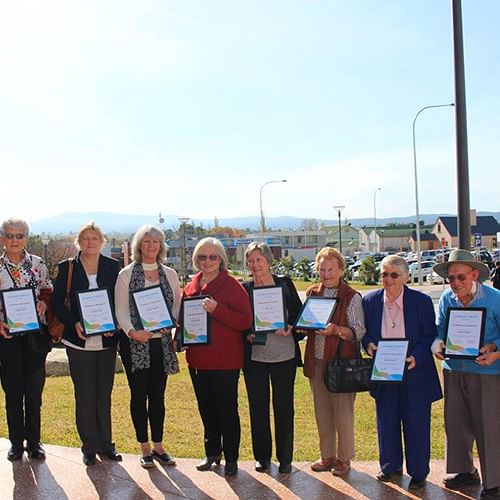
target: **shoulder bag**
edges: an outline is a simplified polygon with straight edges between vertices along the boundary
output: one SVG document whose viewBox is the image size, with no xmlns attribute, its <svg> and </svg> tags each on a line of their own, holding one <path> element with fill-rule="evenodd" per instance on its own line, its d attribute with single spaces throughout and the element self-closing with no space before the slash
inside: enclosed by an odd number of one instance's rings
<svg viewBox="0 0 500 500">
<path fill-rule="evenodd" d="M 55 340 L 59 341 L 62 337 L 64 331 L 65 325 L 52 313 L 52 319 L 48 323 L 48 328 L 50 336 Z M 69 259 L 68 272 L 66 287 L 66 295 L 64 301 L 64 305 L 66 309 L 70 310 L 70 295 L 72 279 L 73 267 L 73 259 Z"/>
</svg>

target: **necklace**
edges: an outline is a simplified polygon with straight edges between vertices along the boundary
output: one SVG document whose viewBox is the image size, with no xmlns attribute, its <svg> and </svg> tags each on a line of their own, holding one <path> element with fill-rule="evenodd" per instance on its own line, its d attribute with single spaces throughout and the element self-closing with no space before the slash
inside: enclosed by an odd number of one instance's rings
<svg viewBox="0 0 500 500">
<path fill-rule="evenodd" d="M 394 317 L 391 313 L 392 305 L 388 304 L 388 305 L 386 309 L 389 314 L 389 316 L 391 320 L 391 327 L 393 330 L 396 326 L 396 322 Z"/>
</svg>

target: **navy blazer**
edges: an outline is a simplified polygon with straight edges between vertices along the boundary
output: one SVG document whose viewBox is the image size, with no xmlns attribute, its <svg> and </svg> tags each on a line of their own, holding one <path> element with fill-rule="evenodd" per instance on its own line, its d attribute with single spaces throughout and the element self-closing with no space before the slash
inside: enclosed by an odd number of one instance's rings
<svg viewBox="0 0 500 500">
<path fill-rule="evenodd" d="M 418 405 L 432 402 L 442 398 L 442 392 L 433 356 L 430 347 L 437 334 L 435 320 L 435 313 L 431 298 L 427 295 L 404 286 L 403 302 L 405 329 L 406 338 L 411 341 L 410 354 L 414 356 L 416 363 L 415 368 L 407 372 L 406 382 L 403 384 L 407 392 L 407 400 L 410 405 L 413 403 Z M 367 293 L 363 299 L 363 306 L 365 317 L 365 325 L 367 330 L 362 342 L 366 350 L 370 343 L 377 345 L 381 337 L 381 330 L 383 310 L 384 290 L 383 289 Z M 379 384 L 371 393 L 375 398 L 382 388 L 383 384 Z"/>
</svg>

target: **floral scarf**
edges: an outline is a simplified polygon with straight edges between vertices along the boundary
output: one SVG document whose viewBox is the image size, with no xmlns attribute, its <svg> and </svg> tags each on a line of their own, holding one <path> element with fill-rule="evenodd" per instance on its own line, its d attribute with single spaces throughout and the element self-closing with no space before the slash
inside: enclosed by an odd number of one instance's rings
<svg viewBox="0 0 500 500">
<path fill-rule="evenodd" d="M 135 308 L 132 296 L 133 291 L 140 290 L 145 288 L 145 279 L 143 267 L 140 263 L 136 262 L 133 267 L 129 287 L 130 298 L 129 303 L 129 312 L 132 323 L 137 330 L 143 329 Z M 148 342 L 142 343 L 129 339 L 130 350 L 131 354 L 131 371 L 134 373 L 141 370 L 150 368 L 150 354 Z M 171 335 L 162 335 L 161 339 L 163 355 L 164 371 L 167 375 L 172 374 L 179 373 L 179 366 L 177 356 L 173 349 Z M 158 265 L 160 286 L 167 303 L 170 308 L 172 308 L 174 297 L 170 285 L 161 265 Z"/>
</svg>

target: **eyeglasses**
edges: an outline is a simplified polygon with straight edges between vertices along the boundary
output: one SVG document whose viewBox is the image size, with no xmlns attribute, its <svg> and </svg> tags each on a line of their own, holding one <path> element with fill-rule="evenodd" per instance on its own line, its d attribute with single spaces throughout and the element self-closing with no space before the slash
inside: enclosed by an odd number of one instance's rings
<svg viewBox="0 0 500 500">
<path fill-rule="evenodd" d="M 395 272 L 387 273 L 389 272 L 382 272 L 381 275 L 382 278 L 386 278 L 389 277 L 393 279 L 396 279 L 402 275 Z"/>
<path fill-rule="evenodd" d="M 25 236 L 25 235 L 21 233 L 15 233 L 17 234 L 9 233 L 5 233 L 4 236 L 5 238 L 10 240 L 15 239 L 20 240 L 26 237 Z"/>
<path fill-rule="evenodd" d="M 457 280 L 461 282 L 465 281 L 467 279 L 467 275 L 473 271 L 470 271 L 466 273 L 462 273 L 455 275 L 449 275 L 447 276 L 449 283 L 453 283 L 456 279 Z"/>
<path fill-rule="evenodd" d="M 215 254 L 212 254 L 208 255 L 198 255 L 198 260 L 203 262 L 208 260 L 212 261 L 216 261 L 219 257 L 219 256 Z"/>
</svg>

